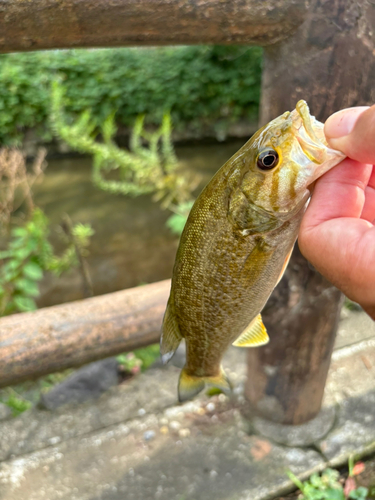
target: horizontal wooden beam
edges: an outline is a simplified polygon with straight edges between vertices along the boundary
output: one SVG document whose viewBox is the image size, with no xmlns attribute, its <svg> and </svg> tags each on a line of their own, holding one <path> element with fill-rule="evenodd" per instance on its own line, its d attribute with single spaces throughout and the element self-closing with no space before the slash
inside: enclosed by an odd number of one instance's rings
<svg viewBox="0 0 375 500">
<path fill-rule="evenodd" d="M 165 310 L 170 288 L 170 280 L 65 304 L 41 309 L 34 312 L 18 314 L 0 318 L 0 388 L 47 374 L 83 365 L 89 362 L 159 342 L 162 319 Z"/>
<path fill-rule="evenodd" d="M 279 41 L 289 36 L 302 22 L 305 10 L 305 0 L 110 0 L 0 0 L 0 52 L 25 51 L 59 48 L 92 47 L 193 44 L 247 44 L 268 45 Z"/>
</svg>

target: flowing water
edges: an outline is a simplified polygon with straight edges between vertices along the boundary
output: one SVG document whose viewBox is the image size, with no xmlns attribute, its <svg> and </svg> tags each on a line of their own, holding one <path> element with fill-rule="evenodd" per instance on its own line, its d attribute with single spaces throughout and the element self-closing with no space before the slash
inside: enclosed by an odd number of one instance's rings
<svg viewBox="0 0 375 500">
<path fill-rule="evenodd" d="M 95 231 L 89 250 L 87 260 L 93 284 L 94 295 L 98 295 L 165 279 L 171 276 L 178 241 L 178 237 L 172 234 L 165 224 L 171 213 L 161 209 L 158 203 L 152 201 L 151 196 L 142 196 L 135 198 L 109 194 L 93 186 L 91 179 L 91 158 L 70 158 L 49 160 L 44 179 L 34 190 L 35 204 L 43 209 L 53 224 L 55 236 L 53 240 L 57 241 L 58 228 L 63 214 L 68 214 L 73 222 L 90 223 Z M 176 148 L 176 153 L 182 164 L 183 170 L 199 174 L 201 178 L 200 190 L 221 166 L 240 148 L 245 141 L 238 141 L 223 144 L 193 145 Z M 81 274 L 76 269 L 57 277 L 48 274 L 41 283 L 41 296 L 37 303 L 40 307 L 83 298 Z"/>
</svg>

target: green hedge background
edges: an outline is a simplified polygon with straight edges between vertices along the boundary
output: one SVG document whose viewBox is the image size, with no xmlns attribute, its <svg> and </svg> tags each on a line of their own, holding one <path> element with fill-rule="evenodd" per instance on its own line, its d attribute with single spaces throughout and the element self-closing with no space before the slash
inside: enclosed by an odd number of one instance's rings
<svg viewBox="0 0 375 500">
<path fill-rule="evenodd" d="M 2 144 L 20 143 L 27 128 L 35 128 L 44 140 L 50 140 L 52 136 L 48 124 L 51 81 L 58 75 L 62 76 L 67 89 L 65 107 L 74 114 L 90 108 L 99 122 L 115 110 L 118 125 L 132 126 L 137 115 L 146 113 L 146 123 L 159 124 L 165 110 L 171 110 L 174 126 L 178 131 L 187 126 L 198 129 L 204 125 L 210 125 L 221 119 L 230 123 L 241 118 L 256 119 L 259 105 L 262 51 L 257 47 L 195 46 L 190 47 L 98 49 L 41 52 L 0 55 L 0 140 Z"/>
</svg>

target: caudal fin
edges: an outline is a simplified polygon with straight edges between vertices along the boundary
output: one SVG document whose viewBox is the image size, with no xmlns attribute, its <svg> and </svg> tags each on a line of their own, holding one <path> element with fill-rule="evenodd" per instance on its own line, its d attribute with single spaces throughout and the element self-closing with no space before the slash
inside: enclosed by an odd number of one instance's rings
<svg viewBox="0 0 375 500">
<path fill-rule="evenodd" d="M 204 389 L 207 384 L 207 386 L 216 387 L 228 395 L 232 390 L 232 386 L 223 369 L 221 369 L 220 375 L 213 377 L 199 377 L 187 374 L 185 367 L 181 372 L 178 387 L 178 394 L 179 402 L 184 402 L 193 398 Z"/>
</svg>

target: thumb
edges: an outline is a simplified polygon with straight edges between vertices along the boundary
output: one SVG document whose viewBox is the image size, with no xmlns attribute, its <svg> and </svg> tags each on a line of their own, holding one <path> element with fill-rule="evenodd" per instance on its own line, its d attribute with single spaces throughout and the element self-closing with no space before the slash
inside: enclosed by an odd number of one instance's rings
<svg viewBox="0 0 375 500">
<path fill-rule="evenodd" d="M 345 109 L 331 115 L 325 123 L 324 131 L 330 147 L 341 151 L 349 157 L 362 163 L 375 164 L 375 105 L 371 107 L 357 107 Z"/>
</svg>

